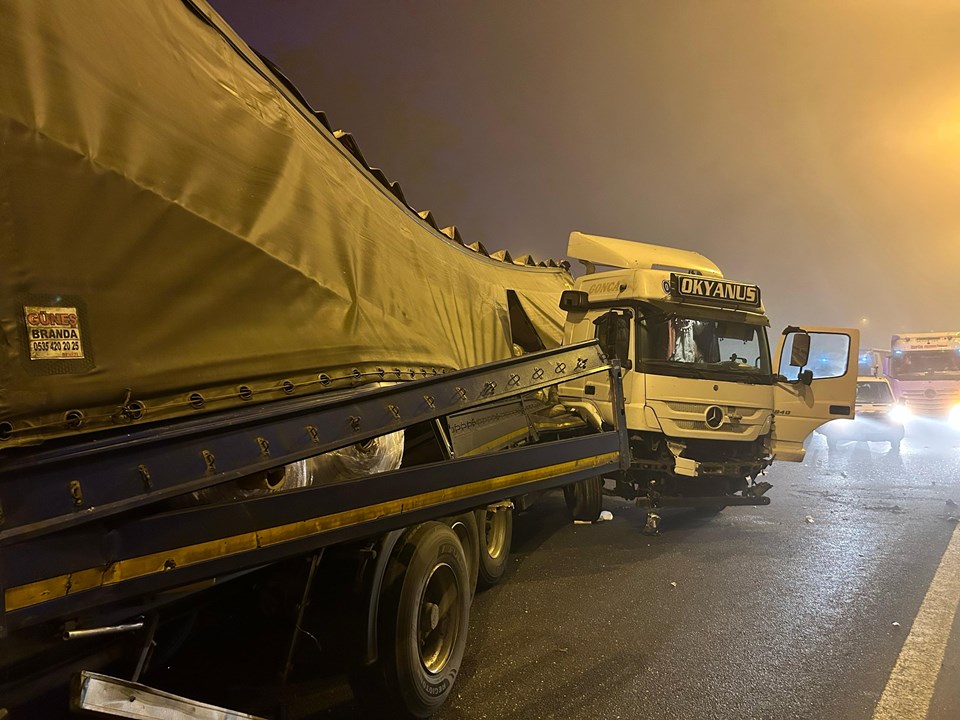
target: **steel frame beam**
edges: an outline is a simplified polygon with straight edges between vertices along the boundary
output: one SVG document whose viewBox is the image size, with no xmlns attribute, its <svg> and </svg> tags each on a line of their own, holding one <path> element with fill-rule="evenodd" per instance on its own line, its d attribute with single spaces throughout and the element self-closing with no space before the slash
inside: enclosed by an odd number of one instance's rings
<svg viewBox="0 0 960 720">
<path fill-rule="evenodd" d="M 217 505 L 153 515 L 116 524 L 94 523 L 0 547 L 0 579 L 5 611 L 0 617 L 0 635 L 34 623 L 64 617 L 109 604 L 130 602 L 142 596 L 296 557 L 334 543 L 354 540 L 492 503 L 521 494 L 561 486 L 590 476 L 619 470 L 621 443 L 618 433 L 611 431 L 522 447 L 497 453 L 441 462 L 330 484 Z"/>
<path fill-rule="evenodd" d="M 20 449 L 8 455 L 0 468 L 0 546 L 36 535 L 100 520 L 171 497 L 283 465 L 457 412 L 608 369 L 610 365 L 595 341 L 499 361 L 469 369 L 369 390 L 360 385 L 355 392 L 295 398 L 193 418 L 167 421 L 94 438 L 75 438 L 44 450 Z"/>
</svg>

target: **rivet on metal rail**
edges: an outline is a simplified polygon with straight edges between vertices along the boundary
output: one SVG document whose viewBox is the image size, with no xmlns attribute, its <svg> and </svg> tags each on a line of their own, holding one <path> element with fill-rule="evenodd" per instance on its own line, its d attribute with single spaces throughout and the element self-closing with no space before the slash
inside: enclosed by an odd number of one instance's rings
<svg viewBox="0 0 960 720">
<path fill-rule="evenodd" d="M 361 428 L 361 418 L 357 416 L 350 416 L 348 420 L 350 424 L 353 431 L 355 432 L 359 432 Z"/>
<path fill-rule="evenodd" d="M 314 444 L 320 444 L 320 438 L 319 433 L 316 427 L 312 425 L 307 425 L 306 430 L 311 439 Z"/>
<path fill-rule="evenodd" d="M 511 374 L 508 381 L 508 387 L 518 386 L 521 380 L 520 376 L 517 374 Z"/>
<path fill-rule="evenodd" d="M 488 397 L 494 394 L 497 386 L 495 381 L 489 381 L 485 383 L 483 388 L 480 394 L 480 397 Z"/>
<path fill-rule="evenodd" d="M 426 404 L 430 409 L 435 409 L 436 407 L 435 399 L 429 395 L 424 395 L 423 397 Z"/>
<path fill-rule="evenodd" d="M 535 368 L 531 377 L 535 380 L 539 380 L 543 379 L 544 375 L 543 369 L 539 368 Z"/>
<path fill-rule="evenodd" d="M 389 404 L 388 403 L 387 408 L 395 418 L 399 420 L 401 417 L 400 409 L 397 405 Z"/>
<path fill-rule="evenodd" d="M 455 388 L 455 392 L 462 402 L 466 402 L 468 399 L 468 392 L 463 388 L 458 386 Z"/>
<path fill-rule="evenodd" d="M 270 445 L 268 440 L 262 437 L 257 436 L 257 443 L 260 449 L 261 456 L 266 457 L 270 457 Z"/>
<path fill-rule="evenodd" d="M 555 369 L 555 373 L 560 374 L 565 373 L 566 367 L 566 363 L 562 362 L 558 362 L 556 365 Z"/>
<path fill-rule="evenodd" d="M 588 365 L 588 360 L 585 358 L 579 358 L 578 356 L 577 363 L 577 369 L 580 370 L 586 369 Z"/>
</svg>

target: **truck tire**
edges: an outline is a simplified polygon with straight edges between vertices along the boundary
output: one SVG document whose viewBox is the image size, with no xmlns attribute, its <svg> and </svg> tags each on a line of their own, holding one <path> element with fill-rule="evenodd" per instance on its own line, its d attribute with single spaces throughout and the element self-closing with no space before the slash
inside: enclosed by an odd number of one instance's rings
<svg viewBox="0 0 960 720">
<path fill-rule="evenodd" d="M 448 698 L 462 661 L 469 622 L 469 585 L 466 559 L 458 536 L 450 527 L 440 522 L 430 521 L 413 528 L 402 541 L 387 570 L 381 612 L 383 630 L 379 661 L 393 717 L 425 718 L 435 713 Z"/>
<path fill-rule="evenodd" d="M 599 519 L 602 508 L 603 486 L 603 479 L 599 476 L 593 476 L 574 483 L 563 488 L 564 496 L 568 510 L 573 520 L 594 522 Z"/>
<path fill-rule="evenodd" d="M 477 589 L 480 558 L 480 538 L 477 517 L 473 511 L 444 519 L 445 523 L 452 528 L 457 535 L 461 543 L 466 561 L 471 600 Z"/>
<path fill-rule="evenodd" d="M 505 573 L 508 563 L 512 539 L 513 511 L 509 507 L 492 510 L 484 508 L 476 511 L 479 534 L 478 588 L 483 589 L 490 588 L 498 582 Z"/>
</svg>

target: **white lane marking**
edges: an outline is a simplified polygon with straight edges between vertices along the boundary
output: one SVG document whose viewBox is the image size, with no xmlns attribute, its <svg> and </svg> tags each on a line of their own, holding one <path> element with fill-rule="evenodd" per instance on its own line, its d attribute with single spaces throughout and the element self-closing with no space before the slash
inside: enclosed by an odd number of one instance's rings
<svg viewBox="0 0 960 720">
<path fill-rule="evenodd" d="M 960 524 L 958 524 L 942 557 L 938 568 L 903 646 L 873 715 L 873 720 L 923 720 L 927 715 L 960 599 Z"/>
</svg>

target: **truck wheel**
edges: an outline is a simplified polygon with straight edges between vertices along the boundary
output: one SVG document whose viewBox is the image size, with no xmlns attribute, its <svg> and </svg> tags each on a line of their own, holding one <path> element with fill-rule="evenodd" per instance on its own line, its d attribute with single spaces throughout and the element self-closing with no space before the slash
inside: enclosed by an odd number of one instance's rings
<svg viewBox="0 0 960 720">
<path fill-rule="evenodd" d="M 602 501 L 603 479 L 599 476 L 593 476 L 574 483 L 563 488 L 564 496 L 568 510 L 573 520 L 579 520 L 593 522 L 599 519 L 602 508 Z"/>
<path fill-rule="evenodd" d="M 470 597 L 472 598 L 477 588 L 480 559 L 480 541 L 477 517 L 474 512 L 468 512 L 444 520 L 456 533 L 461 543 L 465 556 L 467 568 L 468 582 L 470 589 Z"/>
<path fill-rule="evenodd" d="M 495 510 L 481 509 L 476 511 L 479 533 L 478 587 L 485 589 L 493 586 L 501 579 L 507 568 L 512 538 L 513 512 L 508 507 Z"/>
<path fill-rule="evenodd" d="M 384 604 L 382 608 L 383 630 L 380 660 L 388 696 L 395 717 L 399 709 L 403 716 L 425 718 L 436 712 L 448 697 L 460 668 L 466 642 L 469 616 L 469 586 L 467 566 L 462 547 L 455 531 L 443 523 L 431 521 L 420 525 L 409 532 L 387 570 Z"/>
</svg>

